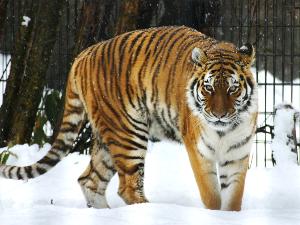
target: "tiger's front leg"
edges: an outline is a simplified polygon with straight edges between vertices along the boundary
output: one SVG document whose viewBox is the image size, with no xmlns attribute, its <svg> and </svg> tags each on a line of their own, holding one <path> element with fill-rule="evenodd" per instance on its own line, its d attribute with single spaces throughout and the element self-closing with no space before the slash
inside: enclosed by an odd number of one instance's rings
<svg viewBox="0 0 300 225">
<path fill-rule="evenodd" d="M 247 156 L 237 160 L 228 161 L 224 161 L 219 163 L 219 169 L 221 189 L 221 197 L 222 201 L 221 208 L 222 210 L 239 211 L 241 210 L 242 199 L 244 190 L 244 186 L 246 174 L 248 167 L 248 162 L 249 156 Z"/>
<path fill-rule="evenodd" d="M 201 155 L 200 154 L 196 149 L 195 147 L 193 151 L 191 147 L 188 151 L 188 153 L 189 157 L 194 174 L 200 193 L 202 201 L 204 204 L 206 208 L 214 210 L 219 209 L 221 208 L 221 204 L 220 191 L 217 174 L 216 168 L 216 164 L 214 162 L 207 159 Z"/>
<path fill-rule="evenodd" d="M 184 137 L 184 141 L 192 168 L 200 193 L 202 201 L 206 208 L 215 210 L 221 208 L 220 186 L 218 180 L 216 163 L 213 161 L 206 158 L 202 155 L 198 149 L 197 142 L 198 137 L 199 139 L 199 132 L 194 129 L 189 129 L 194 126 L 195 123 L 190 123 L 193 125 L 187 125 Z"/>
</svg>

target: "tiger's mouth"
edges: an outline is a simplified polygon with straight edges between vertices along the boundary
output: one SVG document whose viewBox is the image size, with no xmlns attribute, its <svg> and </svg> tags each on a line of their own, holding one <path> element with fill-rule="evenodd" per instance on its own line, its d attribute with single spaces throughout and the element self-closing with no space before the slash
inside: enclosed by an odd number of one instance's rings
<svg viewBox="0 0 300 225">
<path fill-rule="evenodd" d="M 225 118 L 210 117 L 204 116 L 205 119 L 208 125 L 214 129 L 219 131 L 223 131 L 229 129 L 234 126 L 234 125 L 236 122 L 237 121 L 235 117 Z"/>
</svg>

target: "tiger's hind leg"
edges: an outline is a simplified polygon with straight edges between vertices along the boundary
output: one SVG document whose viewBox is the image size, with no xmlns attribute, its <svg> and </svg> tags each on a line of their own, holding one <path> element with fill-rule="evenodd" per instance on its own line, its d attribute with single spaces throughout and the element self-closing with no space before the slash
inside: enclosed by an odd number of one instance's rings
<svg viewBox="0 0 300 225">
<path fill-rule="evenodd" d="M 107 208 L 109 207 L 105 196 L 105 192 L 108 184 L 111 179 L 116 171 L 115 171 L 110 153 L 109 153 L 106 145 L 100 143 L 99 139 L 94 140 L 90 163 L 84 173 L 79 177 L 78 181 L 80 185 L 86 200 L 89 207 L 100 208 Z"/>
<path fill-rule="evenodd" d="M 118 193 L 120 197 L 124 200 L 126 204 L 143 203 L 148 201 L 145 196 L 144 191 L 144 166 L 148 140 L 146 136 L 140 135 L 134 138 L 126 133 L 122 133 L 114 138 L 110 137 L 110 142 L 109 149 L 111 153 L 113 158 L 114 166 L 118 172 L 119 180 L 119 186 Z M 122 141 L 121 143 L 120 136 L 122 136 Z"/>
</svg>

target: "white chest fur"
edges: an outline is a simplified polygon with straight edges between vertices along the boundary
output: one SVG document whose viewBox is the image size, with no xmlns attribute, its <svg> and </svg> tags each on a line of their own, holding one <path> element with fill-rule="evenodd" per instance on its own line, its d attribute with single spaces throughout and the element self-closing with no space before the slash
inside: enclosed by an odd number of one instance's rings
<svg viewBox="0 0 300 225">
<path fill-rule="evenodd" d="M 202 136 L 199 137 L 198 142 L 198 149 L 202 155 L 208 159 L 218 162 L 223 162 L 235 160 L 240 159 L 244 157 L 250 153 L 250 148 L 252 141 L 253 124 L 252 127 L 249 120 L 238 125 L 234 130 L 230 130 L 222 134 L 213 129 L 208 127 L 203 131 Z"/>
</svg>

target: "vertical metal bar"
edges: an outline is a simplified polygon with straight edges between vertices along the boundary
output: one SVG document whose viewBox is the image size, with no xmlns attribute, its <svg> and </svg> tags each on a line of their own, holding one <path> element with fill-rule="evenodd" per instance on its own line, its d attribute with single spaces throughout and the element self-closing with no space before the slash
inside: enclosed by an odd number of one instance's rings
<svg viewBox="0 0 300 225">
<path fill-rule="evenodd" d="M 256 49 L 259 49 L 259 18 L 259 0 L 256 0 L 256 18 L 255 25 L 256 43 Z M 260 58 L 259 53 L 258 51 L 255 63 L 256 69 L 256 79 L 258 82 L 258 71 L 259 67 L 258 62 Z M 258 166 L 258 139 L 256 135 L 256 166 Z"/>
<path fill-rule="evenodd" d="M 230 41 L 234 41 L 234 34 L 235 28 L 234 28 L 235 26 L 233 22 L 234 20 L 234 14 L 236 9 L 235 7 L 234 0 L 231 0 L 231 7 L 232 11 L 230 19 L 230 27 L 229 29 L 231 30 L 230 35 Z"/>
<path fill-rule="evenodd" d="M 243 8 L 244 4 L 243 0 L 241 0 L 237 2 L 240 2 L 239 9 L 239 29 L 238 27 L 239 31 L 239 40 L 238 42 L 240 47 L 243 43 L 242 39 L 243 33 Z"/>
<path fill-rule="evenodd" d="M 282 101 L 284 101 L 284 93 L 285 77 L 285 45 L 285 32 L 286 28 L 285 19 L 286 1 L 284 0 L 282 2 L 282 34 L 282 65 L 282 74 L 281 78 L 282 80 Z"/>
<path fill-rule="evenodd" d="M 265 80 L 265 85 L 264 83 L 265 90 L 264 88 L 265 96 L 265 103 L 264 112 L 265 110 L 264 118 L 265 124 L 267 121 L 267 66 L 268 66 L 267 62 L 268 58 L 266 50 L 267 49 L 268 39 L 268 0 L 265 0 L 264 11 L 264 62 Z M 266 168 L 267 164 L 267 135 L 268 134 L 264 133 L 265 138 L 264 145 L 264 151 L 265 149 L 264 156 L 264 163 Z"/>
<path fill-rule="evenodd" d="M 16 18 L 15 11 L 15 1 L 10 1 L 11 3 L 11 14 L 12 12 L 11 17 L 11 42 L 10 49 L 11 53 L 13 49 L 13 47 L 12 47 L 14 43 L 15 31 L 15 22 Z M 20 13 L 20 1 L 17 1 L 18 7 L 18 13 Z"/>
<path fill-rule="evenodd" d="M 277 50 L 277 14 L 277 8 L 278 10 L 277 4 L 277 0 L 273 0 L 273 16 L 272 20 L 273 26 L 273 62 L 273 108 L 272 110 L 274 113 L 275 109 L 276 100 L 275 89 L 276 87 L 275 82 L 275 78 L 277 75 L 276 64 L 277 66 L 276 60 L 277 60 L 276 56 Z M 272 116 L 272 121 L 274 125 L 274 116 Z M 272 152 L 272 149 L 271 150 Z"/>
<path fill-rule="evenodd" d="M 78 0 L 75 0 L 74 7 L 74 34 L 75 34 L 77 26 L 78 20 Z"/>
<path fill-rule="evenodd" d="M 70 23 L 70 5 L 68 0 L 66 6 L 67 8 L 66 13 L 67 11 L 66 25 L 67 27 L 66 32 L 67 30 L 66 35 L 66 53 L 67 53 L 65 57 L 66 57 L 66 61 L 68 65 L 67 68 L 68 70 L 69 68 L 69 64 L 71 60 L 70 48 L 69 39 L 71 34 Z M 62 83 L 65 83 L 66 80 L 64 77 L 63 79 Z M 67 70 L 64 74 L 64 76 L 65 77 L 66 74 L 68 74 Z"/>
<path fill-rule="evenodd" d="M 294 72 L 294 29 L 295 9 L 295 0 L 293 0 L 293 7 L 291 9 L 291 40 L 291 56 L 290 54 L 291 60 L 290 68 L 291 76 L 291 102 L 293 102 L 293 88 Z"/>
<path fill-rule="evenodd" d="M 277 0 L 273 0 L 273 113 L 275 109 L 276 98 L 275 100 L 275 78 L 277 74 L 276 65 L 278 64 L 276 64 L 277 42 L 277 36 L 276 38 L 277 32 Z M 274 116 L 273 118 L 273 123 L 274 121 Z"/>
</svg>

